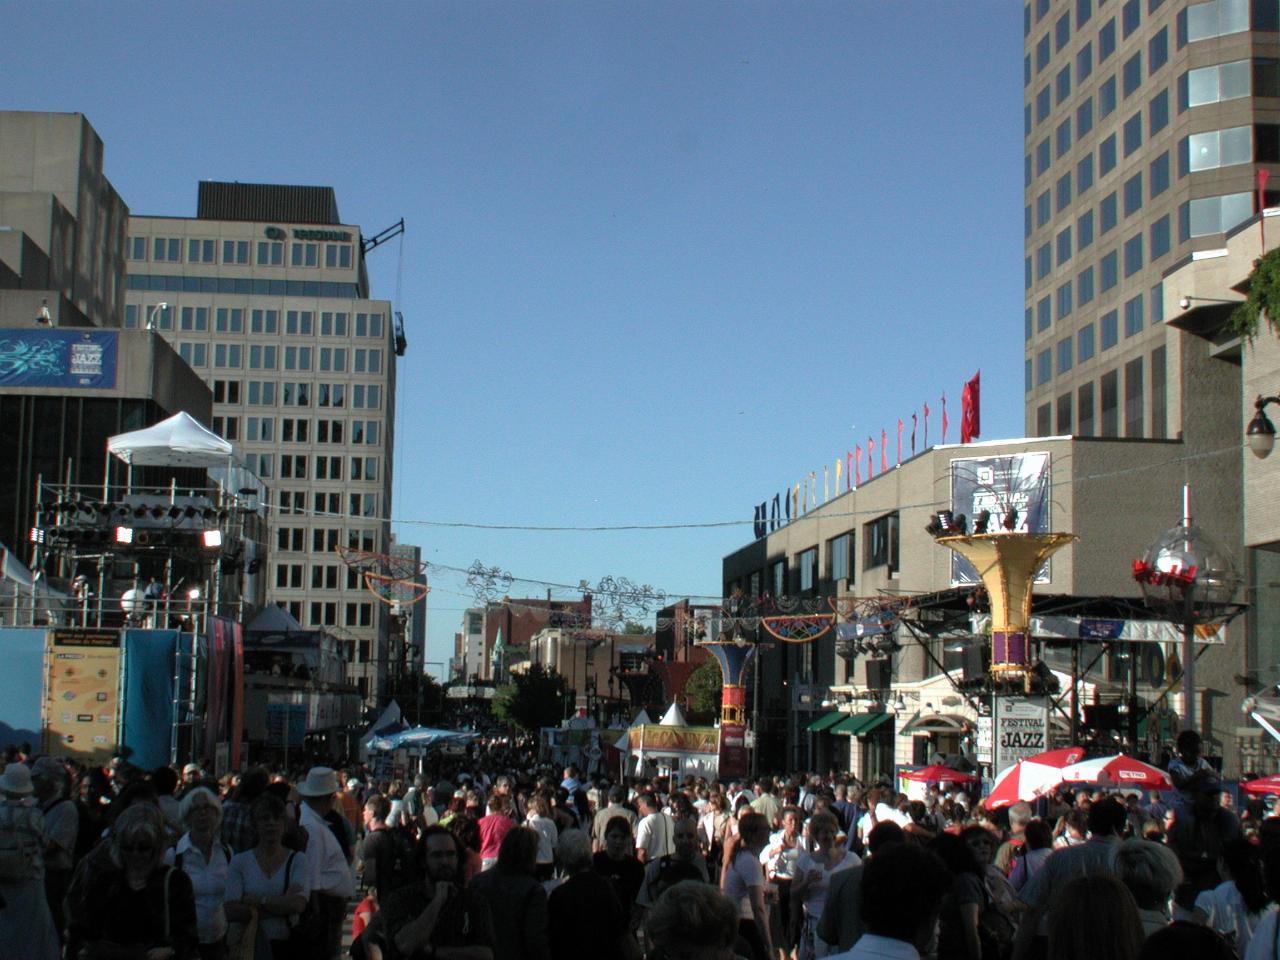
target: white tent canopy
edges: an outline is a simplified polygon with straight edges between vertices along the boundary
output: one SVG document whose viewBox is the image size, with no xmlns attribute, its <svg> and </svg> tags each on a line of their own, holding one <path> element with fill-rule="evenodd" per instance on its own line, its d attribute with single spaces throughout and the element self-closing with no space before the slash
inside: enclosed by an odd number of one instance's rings
<svg viewBox="0 0 1280 960">
<path fill-rule="evenodd" d="M 674 726 L 683 727 L 688 725 L 684 716 L 683 712 L 678 704 L 673 701 L 661 720 L 659 722 L 659 726 Z"/>
<path fill-rule="evenodd" d="M 210 468 L 226 467 L 233 456 L 233 448 L 231 443 L 204 427 L 186 412 L 181 412 L 153 426 L 111 437 L 108 441 L 108 452 L 129 465 Z"/>
</svg>

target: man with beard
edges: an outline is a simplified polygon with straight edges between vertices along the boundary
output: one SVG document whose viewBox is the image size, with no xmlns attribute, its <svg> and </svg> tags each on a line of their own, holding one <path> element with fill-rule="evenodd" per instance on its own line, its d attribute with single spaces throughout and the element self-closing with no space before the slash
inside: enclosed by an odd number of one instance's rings
<svg viewBox="0 0 1280 960">
<path fill-rule="evenodd" d="M 426 870 L 425 882 L 406 887 L 389 895 L 358 941 L 369 960 L 494 960 L 494 933 L 489 910 L 484 902 L 459 885 L 461 859 L 457 841 L 449 831 L 433 825 L 424 831 L 422 839 Z M 353 945 L 353 954 L 360 956 L 359 948 Z"/>
</svg>

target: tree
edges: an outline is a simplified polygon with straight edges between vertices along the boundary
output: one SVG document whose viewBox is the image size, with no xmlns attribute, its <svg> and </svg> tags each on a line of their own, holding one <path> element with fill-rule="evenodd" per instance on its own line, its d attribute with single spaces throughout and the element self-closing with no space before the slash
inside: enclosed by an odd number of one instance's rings
<svg viewBox="0 0 1280 960">
<path fill-rule="evenodd" d="M 721 698 L 723 686 L 721 672 L 718 662 L 710 657 L 689 675 L 684 687 L 684 695 L 687 706 L 689 722 L 696 724 L 710 724 L 719 716 L 721 708 Z"/>
<path fill-rule="evenodd" d="M 652 635 L 653 629 L 642 624 L 631 621 L 626 621 L 623 626 L 621 632 L 624 635 Z"/>
<path fill-rule="evenodd" d="M 504 721 L 527 731 L 536 731 L 543 727 L 557 726 L 565 716 L 566 698 L 572 693 L 564 676 L 546 669 L 540 664 L 532 664 L 527 673 L 513 674 L 511 683 L 499 687 L 495 693 L 492 706 L 494 715 Z"/>
</svg>

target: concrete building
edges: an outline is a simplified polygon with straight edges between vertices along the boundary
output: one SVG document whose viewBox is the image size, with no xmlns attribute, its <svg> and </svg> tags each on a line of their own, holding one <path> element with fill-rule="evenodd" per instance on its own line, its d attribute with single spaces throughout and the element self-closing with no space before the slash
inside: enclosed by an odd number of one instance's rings
<svg viewBox="0 0 1280 960">
<path fill-rule="evenodd" d="M 624 634 L 598 630 L 567 628 L 546 628 L 539 631 L 529 640 L 527 664 L 537 664 L 564 677 L 569 687 L 575 693 L 574 711 L 608 718 L 621 713 L 629 701 L 628 693 L 618 677 L 620 671 L 632 670 L 645 664 L 654 654 L 654 637 L 642 634 Z M 511 668 L 518 673 L 526 664 L 516 664 Z"/>
<path fill-rule="evenodd" d="M 397 356 L 405 345 L 389 302 L 370 298 L 360 227 L 342 223 L 332 188 L 201 182 L 195 218 L 131 215 L 127 233 L 127 272 L 123 327 L 154 328 L 213 389 L 213 429 L 239 445 L 250 467 L 273 488 L 272 554 L 267 596 L 308 628 L 324 627 L 345 637 L 353 681 L 367 699 L 377 699 L 389 671 L 389 611 L 365 591 L 358 574 L 345 566 L 336 548 L 389 553 Z"/>
<path fill-rule="evenodd" d="M 411 603 L 399 605 L 399 615 L 404 618 L 398 650 L 393 650 L 392 662 L 402 662 L 409 673 L 422 673 L 425 669 L 427 614 L 428 607 L 427 578 L 424 572 L 413 577 L 414 583 L 424 590 L 421 598 Z M 415 570 L 421 565 L 421 547 L 416 545 L 394 543 L 391 550 L 391 556 L 410 562 Z"/>
<path fill-rule="evenodd" d="M 464 682 L 474 677 L 488 679 L 492 674 L 485 654 L 484 608 L 474 607 L 464 611 L 459 631 L 455 635 L 455 645 L 449 673 L 451 679 Z"/>
<path fill-rule="evenodd" d="M 1030 0 L 1024 5 L 1025 259 L 1025 419 L 1027 435 L 1177 437 L 1185 433 L 1177 391 L 1192 380 L 1176 332 L 1165 323 L 1164 271 L 1193 252 L 1221 247 L 1225 234 L 1257 210 L 1256 171 L 1280 163 L 1280 38 L 1276 5 L 1239 0 L 1160 4 L 1138 0 L 1108 4 L 1090 0 Z"/>
<path fill-rule="evenodd" d="M 1138 612 L 1142 599 L 1130 567 L 1156 536 L 1179 520 L 1183 480 L 1191 482 L 1203 527 L 1222 544 L 1239 537 L 1239 487 L 1217 483 L 1222 458 L 1188 455 L 1188 444 L 1170 441 L 1051 437 L 935 447 L 727 555 L 723 562 L 723 590 L 745 614 L 832 613 L 830 598 L 844 598 L 849 625 L 875 623 L 858 610 L 858 599 L 905 598 L 917 632 L 899 626 L 893 634 L 864 641 L 838 628 L 809 643 L 779 642 L 762 633 L 761 665 L 748 694 L 749 715 L 757 707 L 761 769 L 847 769 L 864 778 L 891 773 L 894 764 L 927 762 L 934 754 L 973 753 L 978 704 L 963 689 L 985 673 L 981 661 L 949 652 L 927 623 L 947 602 L 962 625 L 970 623 L 965 606 L 972 588 L 956 577 L 951 554 L 923 529 L 935 511 L 951 509 L 956 488 L 989 471 L 1000 477 L 1000 458 L 1019 457 L 1047 473 L 1045 492 L 1039 495 L 1047 529 L 1075 533 L 1080 540 L 1052 557 L 1047 579 L 1035 592 L 1087 611 L 1090 598 L 1118 598 Z M 1228 772 L 1240 769 L 1236 735 L 1243 646 L 1236 642 L 1208 647 L 1197 663 L 1201 718 L 1209 754 L 1223 756 Z M 1117 706 L 1123 699 L 1125 666 L 1115 652 L 1092 644 L 1087 649 L 1102 656 L 1087 677 L 1082 706 Z M 1177 652 L 1175 642 L 1137 650 L 1146 666 L 1136 695 L 1143 706 L 1155 704 Z M 1236 396 L 1225 393 L 1186 421 L 1201 444 L 1208 428 L 1228 435 L 1240 429 Z M 809 731 L 809 725 L 836 709 L 884 715 L 863 730 Z M 1025 504 L 1030 494 L 1024 484 L 987 482 L 985 496 Z M 1070 670 L 1070 644 L 1040 651 L 1048 665 L 1065 676 Z M 1172 727 L 1145 725 L 1142 732 L 1154 757 L 1166 745 Z M 1181 711 L 1176 694 L 1161 702 Z"/>
</svg>

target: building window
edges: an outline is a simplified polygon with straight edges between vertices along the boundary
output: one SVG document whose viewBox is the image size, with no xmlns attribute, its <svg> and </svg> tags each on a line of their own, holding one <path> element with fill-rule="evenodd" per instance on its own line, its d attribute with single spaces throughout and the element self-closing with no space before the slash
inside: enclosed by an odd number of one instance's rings
<svg viewBox="0 0 1280 960">
<path fill-rule="evenodd" d="M 1168 61 L 1169 49 L 1167 28 L 1163 28 L 1148 41 L 1148 76 L 1152 75 Z"/>
<path fill-rule="evenodd" d="M 777 599 L 788 595 L 786 581 L 786 564 L 784 560 L 780 560 L 773 563 L 770 567 L 770 579 L 773 597 Z"/>
<path fill-rule="evenodd" d="M 1072 174 L 1068 172 L 1058 179 L 1055 190 L 1055 206 L 1056 212 L 1060 212 L 1066 208 L 1071 203 L 1072 195 Z"/>
<path fill-rule="evenodd" d="M 1079 362 L 1083 363 L 1093 357 L 1095 352 L 1094 333 L 1094 325 L 1090 323 L 1080 329 L 1077 333 L 1077 346 L 1076 350 Z"/>
<path fill-rule="evenodd" d="M 1035 48 L 1036 66 L 1037 75 L 1048 65 L 1051 53 L 1050 42 L 1050 36 L 1046 33 L 1037 43 Z"/>
<path fill-rule="evenodd" d="M 1167 151 L 1153 160 L 1150 166 L 1150 197 L 1154 198 L 1167 190 L 1170 184 L 1170 168 L 1169 155 Z"/>
<path fill-rule="evenodd" d="M 1183 34 L 1187 43 L 1248 31 L 1250 27 L 1250 0 L 1210 0 L 1204 3 L 1193 4 L 1180 14 L 1180 26 L 1185 22 Z"/>
<path fill-rule="evenodd" d="M 1169 112 L 1168 91 L 1163 91 L 1150 101 L 1148 111 L 1148 129 L 1149 135 L 1153 136 L 1168 125 L 1170 113 Z"/>
<path fill-rule="evenodd" d="M 318 267 L 319 247 L 318 243 L 307 243 L 293 242 L 291 246 L 291 265 L 297 267 L 301 266 L 310 267 Z"/>
<path fill-rule="evenodd" d="M 1116 79 L 1114 74 L 1101 84 L 1098 89 L 1098 119 L 1104 119 L 1114 111 L 1117 105 L 1117 92 Z"/>
<path fill-rule="evenodd" d="M 130 237 L 128 241 L 129 260 L 144 261 L 147 259 L 147 237 Z"/>
<path fill-rule="evenodd" d="M 1047 347 L 1038 353 L 1036 359 L 1036 385 L 1041 386 L 1048 382 L 1052 376 L 1052 350 Z"/>
<path fill-rule="evenodd" d="M 1069 436 L 1072 432 L 1072 396 L 1070 392 L 1059 396 L 1056 405 L 1057 411 L 1055 433 L 1060 436 Z"/>
<path fill-rule="evenodd" d="M 1123 185 L 1124 209 L 1124 215 L 1128 217 L 1140 210 L 1143 204 L 1143 176 L 1140 171 L 1127 180 Z"/>
<path fill-rule="evenodd" d="M 1142 55 L 1140 50 L 1127 60 L 1122 69 L 1122 84 L 1123 94 L 1125 98 L 1133 94 L 1141 84 L 1142 78 Z"/>
<path fill-rule="evenodd" d="M 1134 336 L 1142 331 L 1144 324 L 1144 298 L 1141 293 L 1124 303 L 1124 332 L 1126 338 Z"/>
<path fill-rule="evenodd" d="M 251 310 L 250 332 L 254 334 L 261 334 L 274 335 L 278 333 L 279 321 L 279 310 Z"/>
<path fill-rule="evenodd" d="M 1114 17 L 1101 26 L 1098 39 L 1098 59 L 1100 63 L 1106 60 L 1116 50 L 1116 27 Z"/>
<path fill-rule="evenodd" d="M 1154 222 L 1150 229 L 1150 256 L 1153 261 L 1169 252 L 1171 248 L 1171 223 L 1169 215 L 1165 215 Z"/>
<path fill-rule="evenodd" d="M 1036 419 L 1036 436 L 1049 436 L 1052 432 L 1052 403 L 1046 403 L 1041 405 L 1037 408 Z"/>
<path fill-rule="evenodd" d="M 1124 156 L 1128 157 L 1141 146 L 1143 129 L 1142 119 L 1142 112 L 1140 111 L 1130 117 L 1124 124 L 1122 131 Z"/>
<path fill-rule="evenodd" d="M 864 526 L 864 538 L 866 545 L 866 565 L 868 569 L 888 565 L 891 576 L 898 568 L 899 515 L 895 512 L 876 519 Z"/>
<path fill-rule="evenodd" d="M 1151 353 L 1151 388 L 1152 438 L 1159 439 L 1166 438 L 1168 432 L 1166 382 L 1166 347 L 1160 346 Z"/>
<path fill-rule="evenodd" d="M 1055 81 L 1055 103 L 1059 105 L 1069 98 L 1071 89 L 1071 70 L 1070 63 L 1062 68 L 1056 76 Z"/>
<path fill-rule="evenodd" d="M 1059 375 L 1069 372 L 1074 364 L 1074 357 L 1073 353 L 1074 341 L 1072 337 L 1068 336 L 1059 341 L 1056 348 L 1056 368 Z"/>
<path fill-rule="evenodd" d="M 1118 209 L 1116 192 L 1112 192 L 1102 199 L 1099 208 L 1101 233 L 1106 234 L 1118 224 Z"/>
<path fill-rule="evenodd" d="M 1072 281 L 1068 280 L 1057 288 L 1057 317 L 1060 320 L 1070 315 L 1073 309 L 1073 286 Z"/>
<path fill-rule="evenodd" d="M 1079 273 L 1076 283 L 1078 303 L 1082 306 L 1092 301 L 1095 295 L 1094 280 L 1094 266 L 1089 266 Z"/>
<path fill-rule="evenodd" d="M 208 345 L 204 343 L 190 343 L 184 342 L 179 344 L 179 355 L 190 367 L 207 367 L 207 353 Z"/>
<path fill-rule="evenodd" d="M 215 315 L 215 331 L 222 333 L 243 333 L 244 310 L 240 308 L 217 308 Z"/>
<path fill-rule="evenodd" d="M 1092 14 L 1092 0 L 1076 0 L 1076 29 L 1079 30 L 1090 18 Z"/>
<path fill-rule="evenodd" d="M 1217 234 L 1227 231 L 1253 216 L 1253 192 L 1240 193 L 1194 200 L 1180 206 L 1180 239 Z"/>
<path fill-rule="evenodd" d="M 242 367 L 242 355 L 243 347 L 239 344 L 227 344 L 219 343 L 214 345 L 214 368 L 231 368 L 238 369 Z"/>
<path fill-rule="evenodd" d="M 179 238 L 162 238 L 158 237 L 153 239 L 153 260 L 159 262 L 181 262 L 181 243 Z"/>
<path fill-rule="evenodd" d="M 1047 136 L 1037 145 L 1036 156 L 1036 175 L 1038 176 L 1043 174 L 1048 170 L 1051 163 L 1051 149 L 1050 140 Z"/>
<path fill-rule="evenodd" d="M 1052 254 L 1050 244 L 1046 242 L 1037 250 L 1036 257 L 1036 276 L 1037 280 L 1043 279 L 1048 275 L 1052 268 Z"/>
<path fill-rule="evenodd" d="M 1094 236 L 1094 214 L 1092 210 L 1087 210 L 1078 218 L 1076 226 L 1077 240 L 1077 248 L 1082 251 L 1092 244 Z"/>
<path fill-rule="evenodd" d="M 201 239 L 189 238 L 187 246 L 187 263 L 216 263 L 216 242 L 211 239 Z"/>
<path fill-rule="evenodd" d="M 1034 386 L 1033 373 L 1033 361 L 1029 358 L 1025 360 L 1024 371 L 1024 392 L 1028 393 L 1031 392 Z"/>
<path fill-rule="evenodd" d="M 800 553 L 797 558 L 799 581 L 799 589 L 802 594 L 813 593 L 817 588 L 817 571 L 818 551 L 816 546 Z"/>
<path fill-rule="evenodd" d="M 1117 152 L 1116 135 L 1113 133 L 1100 142 L 1098 150 L 1098 159 L 1099 175 L 1104 176 L 1116 166 L 1117 158 Z"/>
<path fill-rule="evenodd" d="M 1081 139 L 1087 135 L 1092 129 L 1093 125 L 1093 103 L 1092 98 L 1087 98 L 1084 102 L 1079 105 L 1076 112 L 1076 131 L 1077 139 Z"/>
<path fill-rule="evenodd" d="M 1082 83 L 1091 73 L 1093 68 L 1092 53 L 1092 42 L 1086 42 L 1078 51 L 1076 57 L 1076 64 L 1077 82 Z"/>
<path fill-rule="evenodd" d="M 352 261 L 352 249 L 350 244 L 325 244 L 325 268 L 335 268 L 346 269 L 351 267 Z"/>
<path fill-rule="evenodd" d="M 181 307 L 179 328 L 183 331 L 192 331 L 203 332 L 208 330 L 208 308 L 204 307 L 193 308 L 189 307 Z"/>
<path fill-rule="evenodd" d="M 1124 277 L 1129 277 L 1141 270 L 1144 263 L 1144 233 L 1139 232 L 1126 240 L 1123 245 L 1124 261 Z"/>
<path fill-rule="evenodd" d="M 1140 0 L 1127 0 L 1121 10 L 1122 24 L 1122 37 L 1126 39 L 1137 29 L 1140 23 Z"/>
<path fill-rule="evenodd" d="M 1094 392 L 1092 382 L 1080 387 L 1077 391 L 1077 434 L 1083 436 L 1092 436 L 1094 432 L 1094 417 L 1093 410 Z"/>
<path fill-rule="evenodd" d="M 1125 364 L 1125 437 L 1143 438 L 1145 389 L 1143 382 L 1143 362 L 1141 357 Z"/>
<path fill-rule="evenodd" d="M 283 266 L 283 242 L 275 242 L 261 241 L 257 243 L 256 260 L 258 266 Z"/>
<path fill-rule="evenodd" d="M 1118 313 L 1115 309 L 1104 314 L 1100 319 L 1100 346 L 1103 351 L 1115 346 L 1118 342 Z"/>
<path fill-rule="evenodd" d="M 222 244 L 222 263 L 233 265 L 247 265 L 249 261 L 249 241 L 224 240 Z"/>
<path fill-rule="evenodd" d="M 1067 46 L 1070 38 L 1070 12 L 1064 12 L 1055 23 L 1054 38 L 1054 44 L 1055 52 L 1059 52 Z"/>
<path fill-rule="evenodd" d="M 854 539 L 851 534 L 847 533 L 827 541 L 828 569 L 829 578 L 834 584 L 851 577 L 854 568 L 852 551 Z"/>
<path fill-rule="evenodd" d="M 1105 437 L 1115 437 L 1119 435 L 1118 376 L 1118 372 L 1114 370 L 1104 374 L 1100 380 L 1100 395 L 1101 435 Z"/>
<path fill-rule="evenodd" d="M 1056 238 L 1056 262 L 1058 266 L 1065 264 L 1072 256 L 1071 228 L 1069 225 L 1059 233 Z"/>
</svg>

